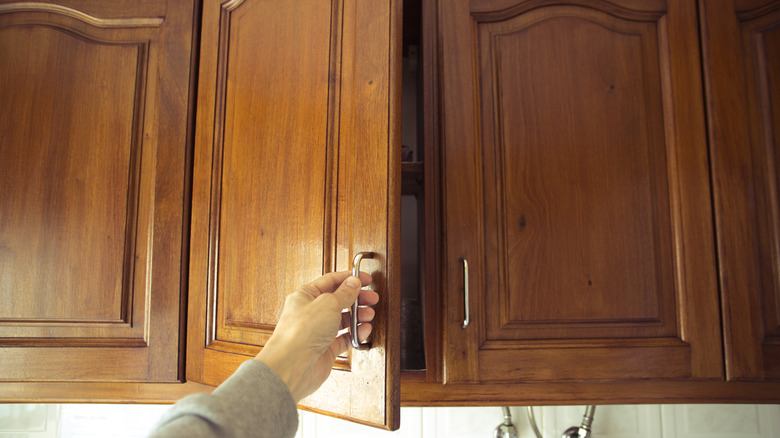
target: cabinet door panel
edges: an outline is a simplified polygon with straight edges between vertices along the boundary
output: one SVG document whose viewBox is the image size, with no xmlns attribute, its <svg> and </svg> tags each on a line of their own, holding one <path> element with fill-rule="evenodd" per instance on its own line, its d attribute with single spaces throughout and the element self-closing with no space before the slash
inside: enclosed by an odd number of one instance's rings
<svg viewBox="0 0 780 438">
<path fill-rule="evenodd" d="M 15 380 L 177 380 L 181 245 L 184 205 L 184 171 L 188 108 L 189 52 L 191 47 L 192 5 L 182 4 L 165 10 L 164 2 L 154 6 L 102 5 L 95 3 L 76 9 L 63 5 L 27 3 L 0 3 L 0 126 L 0 298 L 4 304 L 0 310 L 1 378 Z M 162 83 L 180 81 L 185 85 L 177 89 L 164 88 Z M 57 356 L 56 366 L 46 363 Z M 30 365 L 17 367 L 20 360 Z"/>
<path fill-rule="evenodd" d="M 138 87 L 137 70 L 147 70 L 143 44 L 110 45 L 95 41 L 85 41 L 60 29 L 37 26 L 13 26 L 1 30 L 6 71 L 3 75 L 5 109 L 15 109 L 21 117 L 14 117 L 10 112 L 3 117 L 5 199 L 3 224 L 8 233 L 3 245 L 7 248 L 2 289 L 6 305 L 0 310 L 0 317 L 27 320 L 81 319 L 85 322 L 123 321 L 130 292 L 134 240 L 127 233 L 137 218 L 130 210 L 137 197 L 138 185 L 131 187 L 129 179 L 139 180 L 138 143 L 132 140 L 138 137 L 139 127 L 133 116 L 139 98 L 143 98 L 144 90 Z M 116 123 L 96 127 L 93 120 L 83 116 L 93 110 Z M 15 291 L 36 291 L 35 299 L 22 299 Z M 102 98 L 108 88 L 115 93 L 112 100 Z M 30 133 L 35 133 L 35 140 L 30 142 Z"/>
<path fill-rule="evenodd" d="M 296 33 L 296 27 L 305 25 L 297 7 L 280 8 L 270 2 L 245 2 L 222 15 L 226 23 L 220 35 L 220 51 L 226 56 L 218 67 L 218 104 L 223 112 L 222 138 L 215 152 L 222 160 L 214 165 L 214 196 L 212 200 L 212 220 L 219 228 L 215 266 L 217 270 L 215 296 L 217 316 L 214 338 L 221 341 L 256 344 L 272 332 L 287 294 L 303 281 L 321 275 L 326 214 L 327 178 L 332 178 L 333 169 L 327 167 L 327 128 L 330 20 L 315 21 L 306 33 Z M 306 5 L 306 14 L 328 17 L 330 12 L 328 3 Z M 268 32 L 278 33 L 275 39 L 268 39 Z"/>
<path fill-rule="evenodd" d="M 377 257 L 361 266 L 374 277 L 373 286 L 381 295 L 372 350 L 352 352 L 337 360 L 333 374 L 321 390 L 303 402 L 301 406 L 385 428 L 397 428 L 399 403 L 398 392 L 398 341 L 392 336 L 400 310 L 397 294 L 397 208 L 394 202 L 400 179 L 400 157 L 396 157 L 398 93 L 395 38 L 400 35 L 397 2 L 386 1 L 375 4 L 343 1 L 291 3 L 250 0 L 225 2 L 211 1 L 204 5 L 198 124 L 194 169 L 188 379 L 212 385 L 220 384 L 241 362 L 254 356 L 271 336 L 288 293 L 328 271 L 349 269 L 353 255 L 362 251 L 376 251 Z"/>
<path fill-rule="evenodd" d="M 701 3 L 705 55 L 705 77 L 708 81 L 709 123 L 713 169 L 714 193 L 722 293 L 727 377 L 732 380 L 780 378 L 780 231 L 780 203 L 778 169 L 780 158 L 777 137 L 780 127 L 780 2 L 768 1 L 723 1 Z"/>
<path fill-rule="evenodd" d="M 555 11 L 528 12 L 515 19 L 479 26 L 484 127 L 483 144 L 486 239 L 485 267 L 491 267 L 485 313 L 498 316 L 485 321 L 489 339 L 580 338 L 651 336 L 670 336 L 676 333 L 669 196 L 657 43 L 656 23 L 624 21 L 602 13 L 559 8 Z"/>
<path fill-rule="evenodd" d="M 552 4 L 530 1 L 493 11 L 480 1 L 442 7 L 444 129 L 445 215 L 448 317 L 446 324 L 445 377 L 447 381 L 720 377 L 720 348 L 711 228 L 701 88 L 694 70 L 697 65 L 696 5 L 687 1 L 666 7 L 658 2 L 633 2 L 631 9 L 605 2 Z M 469 260 L 473 325 L 460 329 L 463 311 L 459 257 Z"/>
</svg>

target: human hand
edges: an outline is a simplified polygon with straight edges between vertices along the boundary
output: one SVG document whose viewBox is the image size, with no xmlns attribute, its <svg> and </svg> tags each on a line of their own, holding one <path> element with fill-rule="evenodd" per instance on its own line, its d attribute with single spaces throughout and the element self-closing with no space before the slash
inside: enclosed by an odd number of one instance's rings
<svg viewBox="0 0 780 438">
<path fill-rule="evenodd" d="M 266 364 L 285 382 L 296 402 L 316 391 L 328 377 L 336 357 L 346 351 L 351 344 L 351 333 L 338 334 L 339 330 L 349 326 L 350 314 L 341 312 L 357 299 L 360 305 L 375 305 L 379 298 L 377 292 L 359 289 L 371 283 L 370 275 L 361 271 L 359 279 L 345 271 L 329 273 L 299 288 L 288 296 L 275 331 L 255 359 Z M 364 342 L 373 330 L 370 322 L 375 316 L 374 310 L 369 307 L 360 307 L 358 313 L 358 340 Z"/>
</svg>

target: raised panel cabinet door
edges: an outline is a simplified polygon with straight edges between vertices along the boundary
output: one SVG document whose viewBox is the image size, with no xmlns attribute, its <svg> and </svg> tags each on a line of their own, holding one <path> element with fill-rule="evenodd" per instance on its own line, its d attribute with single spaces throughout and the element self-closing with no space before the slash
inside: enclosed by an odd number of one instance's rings
<svg viewBox="0 0 780 438">
<path fill-rule="evenodd" d="M 722 354 L 700 66 L 696 2 L 692 1 L 560 1 L 466 0 L 440 3 L 441 79 L 445 270 L 444 382 L 612 380 L 616 379 L 723 379 Z M 464 310 L 469 309 L 470 323 L 464 327 Z M 464 280 L 468 279 L 469 301 L 465 300 Z"/>
<path fill-rule="evenodd" d="M 180 381 L 179 363 L 182 268 L 181 264 L 186 225 L 185 163 L 188 139 L 190 76 L 194 2 L 162 1 L 150 2 L 0 2 L 0 281 L 0 381 Z"/>
<path fill-rule="evenodd" d="M 723 310 L 726 369 L 728 380 L 780 379 L 780 203 L 778 169 L 780 162 L 780 147 L 777 142 L 780 131 L 780 2 L 767 0 L 700 1 L 704 55 L 704 75 L 706 82 L 716 229 Z"/>
<path fill-rule="evenodd" d="M 355 253 L 370 251 L 376 256 L 363 262 L 360 269 L 373 275 L 373 287 L 380 295 L 371 350 L 352 351 L 337 360 L 330 378 L 319 391 L 300 403 L 302 407 L 388 429 L 399 428 L 399 263 L 400 141 L 400 76 L 399 72 L 400 2 L 393 0 L 280 2 L 265 0 L 205 1 L 204 5 L 194 166 L 188 336 L 187 379 L 215 386 L 223 381 L 244 361 L 256 355 L 273 332 L 287 293 L 329 271 L 350 269 Z"/>
</svg>

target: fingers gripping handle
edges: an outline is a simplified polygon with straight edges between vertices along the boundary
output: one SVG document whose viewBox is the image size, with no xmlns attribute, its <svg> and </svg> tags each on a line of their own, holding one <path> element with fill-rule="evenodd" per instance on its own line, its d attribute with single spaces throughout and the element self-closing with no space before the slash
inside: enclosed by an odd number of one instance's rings
<svg viewBox="0 0 780 438">
<path fill-rule="evenodd" d="M 370 343 L 361 344 L 358 340 L 358 299 L 351 305 L 351 322 L 350 331 L 352 339 L 352 346 L 356 349 L 370 349 Z M 361 261 L 365 258 L 370 259 L 374 257 L 374 252 L 358 252 L 353 259 L 353 264 L 352 275 L 359 278 Z"/>
</svg>

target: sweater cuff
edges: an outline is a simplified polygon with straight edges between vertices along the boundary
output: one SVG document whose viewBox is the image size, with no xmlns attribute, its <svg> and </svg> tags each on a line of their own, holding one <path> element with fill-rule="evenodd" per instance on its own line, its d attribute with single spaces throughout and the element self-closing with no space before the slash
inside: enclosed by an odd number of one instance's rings
<svg viewBox="0 0 780 438">
<path fill-rule="evenodd" d="M 251 430 L 265 429 L 272 425 L 279 432 L 278 436 L 293 437 L 298 427 L 298 414 L 295 401 L 286 385 L 276 373 L 263 363 L 252 359 L 243 363 L 234 374 L 213 391 L 213 395 L 217 397 L 230 400 L 229 405 L 235 405 L 239 411 L 243 411 L 241 420 L 247 421 L 246 426 Z"/>
</svg>

